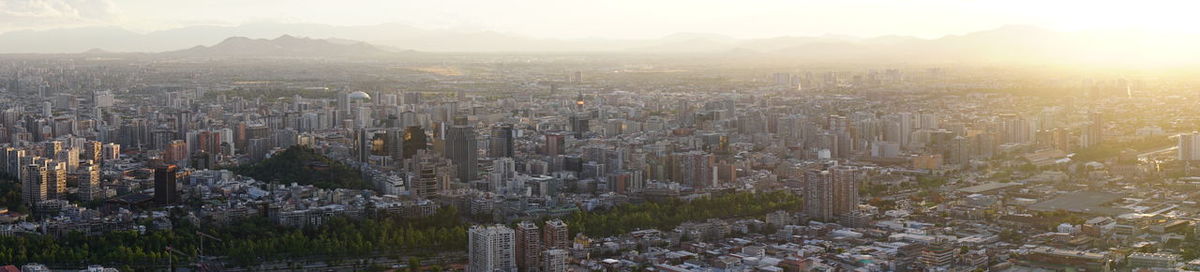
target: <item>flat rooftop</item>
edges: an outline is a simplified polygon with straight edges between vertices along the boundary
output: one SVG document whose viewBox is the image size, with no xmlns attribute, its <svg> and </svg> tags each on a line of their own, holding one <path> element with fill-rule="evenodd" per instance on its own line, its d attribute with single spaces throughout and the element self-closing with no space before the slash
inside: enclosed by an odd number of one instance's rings
<svg viewBox="0 0 1200 272">
<path fill-rule="evenodd" d="M 1122 208 L 1106 207 L 1104 205 L 1124 198 L 1123 194 L 1103 192 L 1093 192 L 1083 191 L 1063 194 L 1050 199 L 1029 206 L 1029 209 L 1037 211 L 1055 211 L 1062 210 L 1072 212 L 1100 215 L 1117 215 L 1130 212 L 1130 210 Z"/>
<path fill-rule="evenodd" d="M 1011 183 L 993 182 L 972 186 L 958 189 L 958 191 L 972 194 L 979 193 L 1019 186 L 1022 184 L 1018 183 Z"/>
</svg>

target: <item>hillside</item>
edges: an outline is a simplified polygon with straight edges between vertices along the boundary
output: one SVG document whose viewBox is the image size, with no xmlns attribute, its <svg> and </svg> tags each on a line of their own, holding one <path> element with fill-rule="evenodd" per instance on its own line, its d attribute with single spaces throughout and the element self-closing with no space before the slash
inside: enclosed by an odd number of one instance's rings
<svg viewBox="0 0 1200 272">
<path fill-rule="evenodd" d="M 336 188 L 361 189 L 367 189 L 371 186 L 363 179 L 360 172 L 346 165 L 320 154 L 308 148 L 298 146 L 294 146 L 270 158 L 254 164 L 236 167 L 231 170 L 240 175 L 252 177 L 258 180 L 280 183 L 290 183 L 294 182 L 303 185 L 313 185 L 319 188 L 331 189 Z"/>
</svg>

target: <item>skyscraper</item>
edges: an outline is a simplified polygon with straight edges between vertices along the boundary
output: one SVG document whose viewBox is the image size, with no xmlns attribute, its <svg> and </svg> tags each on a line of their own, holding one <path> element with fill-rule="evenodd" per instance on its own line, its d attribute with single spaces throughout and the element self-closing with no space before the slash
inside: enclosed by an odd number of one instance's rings
<svg viewBox="0 0 1200 272">
<path fill-rule="evenodd" d="M 514 230 L 502 225 L 486 226 L 477 226 L 472 226 L 468 233 L 469 251 L 469 263 L 467 271 L 478 272 L 494 272 L 498 271 L 509 272 L 518 272 L 516 263 Z"/>
<path fill-rule="evenodd" d="M 427 136 L 424 130 L 418 126 L 410 126 L 405 129 L 403 137 L 403 158 L 410 158 L 420 150 L 424 150 L 427 148 L 428 142 Z"/>
<path fill-rule="evenodd" d="M 384 141 L 384 148 L 387 155 L 397 162 L 399 162 L 404 159 L 403 149 L 404 137 L 404 132 L 398 128 L 390 128 L 386 130 Z"/>
<path fill-rule="evenodd" d="M 491 140 L 489 146 L 489 151 L 488 155 L 491 157 L 514 157 L 513 134 L 513 126 L 509 124 L 502 124 L 492 128 L 491 133 Z"/>
<path fill-rule="evenodd" d="M 457 167 L 457 176 L 460 182 L 467 182 L 476 180 L 478 169 L 477 156 L 478 158 L 476 135 L 473 126 L 467 125 L 454 125 L 448 129 L 446 137 L 446 157 L 452 160 Z"/>
<path fill-rule="evenodd" d="M 155 202 L 161 205 L 168 205 L 174 203 L 178 200 L 176 184 L 177 167 L 172 164 L 166 164 L 155 168 L 155 177 L 154 175 L 155 189 L 154 198 Z"/>
<path fill-rule="evenodd" d="M 355 130 L 354 138 L 355 144 L 355 158 L 360 162 L 365 162 L 369 161 L 371 153 L 371 149 L 372 145 L 371 142 L 372 138 L 371 134 L 367 129 L 363 128 L 359 128 Z"/>
<path fill-rule="evenodd" d="M 583 138 L 586 132 L 590 130 L 588 117 L 580 113 L 574 113 L 569 116 L 569 120 L 568 120 L 571 131 L 573 132 L 576 138 Z"/>
<path fill-rule="evenodd" d="M 542 247 L 541 238 L 541 233 L 538 226 L 534 223 L 529 221 L 523 221 L 518 223 L 515 230 L 516 236 L 516 246 L 517 266 L 520 271 L 540 271 Z"/>
</svg>

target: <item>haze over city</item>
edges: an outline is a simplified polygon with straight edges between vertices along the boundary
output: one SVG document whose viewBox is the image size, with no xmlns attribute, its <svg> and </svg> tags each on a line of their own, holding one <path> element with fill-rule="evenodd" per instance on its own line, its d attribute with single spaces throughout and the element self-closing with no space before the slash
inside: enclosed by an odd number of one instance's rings
<svg viewBox="0 0 1200 272">
<path fill-rule="evenodd" d="M 736 54 L 749 52 L 771 55 L 793 55 L 816 44 L 838 44 L 863 51 L 833 51 L 817 47 L 819 56 L 882 58 L 900 62 L 1006 60 L 1026 62 L 1046 58 L 1051 62 L 1110 66 L 1117 65 L 1158 66 L 1197 62 L 1197 57 L 1188 50 L 1200 45 L 1200 33 L 1189 13 L 1198 5 L 1185 1 L 1153 1 L 1134 3 L 1115 1 L 763 1 L 480 1 L 213 1 L 19 0 L 0 3 L 0 53 L 78 53 L 96 49 L 108 52 L 158 52 L 180 50 L 199 45 L 214 45 L 228 37 L 275 38 L 284 35 L 313 38 L 361 41 L 395 51 L 410 50 L 429 52 L 630 52 Z M 923 52 L 947 50 L 961 58 L 943 59 Z M 1016 54 L 1001 55 L 990 48 L 1023 48 Z M 1000 37 L 971 38 L 972 34 L 999 32 Z"/>
<path fill-rule="evenodd" d="M 776 1 L 772 0 L 548 1 L 215 0 L 203 1 L 101 0 L 0 0 L 0 272 L 232 271 L 571 272 L 596 271 L 697 272 L 894 271 L 1200 271 L 1200 30 L 1194 1 Z"/>
</svg>

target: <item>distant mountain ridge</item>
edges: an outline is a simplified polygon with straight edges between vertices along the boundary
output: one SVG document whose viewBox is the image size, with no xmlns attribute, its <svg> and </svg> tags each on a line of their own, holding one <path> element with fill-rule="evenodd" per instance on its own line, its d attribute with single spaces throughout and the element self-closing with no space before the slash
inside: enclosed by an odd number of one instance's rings
<svg viewBox="0 0 1200 272">
<path fill-rule="evenodd" d="M 300 38 L 289 35 L 284 35 L 273 39 L 254 39 L 243 37 L 232 37 L 212 46 L 197 46 L 187 49 L 161 53 L 170 56 L 201 57 L 358 57 L 381 56 L 391 53 L 366 43 L 353 41 Z"/>
<path fill-rule="evenodd" d="M 0 34 L 0 53 L 60 53 L 119 54 L 123 52 L 163 52 L 161 56 L 205 56 L 250 57 L 258 56 L 315 57 L 384 56 L 398 51 L 443 52 L 522 53 L 541 52 L 702 54 L 728 58 L 794 61 L 877 61 L 910 63 L 919 62 L 1018 62 L 1043 64 L 1072 63 L 1200 63 L 1200 54 L 1186 54 L 1200 45 L 1197 36 L 1171 36 L 1133 32 L 1058 32 L 1030 26 L 1006 26 L 995 29 L 931 39 L 902 36 L 886 36 L 867 38 L 834 35 L 812 36 L 790 36 L 756 39 L 741 39 L 705 33 L 680 33 L 657 39 L 627 40 L 600 39 L 560 40 L 534 38 L 490 31 L 430 30 L 395 24 L 363 26 L 336 26 L 313 24 L 260 23 L 237 26 L 194 26 L 140 34 L 113 27 L 76 28 L 40 31 L 19 31 Z"/>
</svg>

